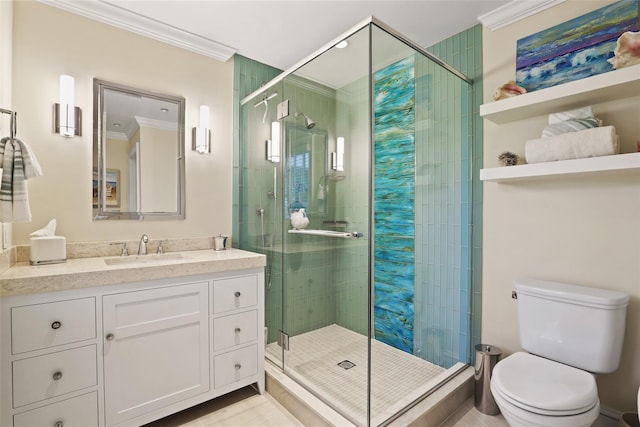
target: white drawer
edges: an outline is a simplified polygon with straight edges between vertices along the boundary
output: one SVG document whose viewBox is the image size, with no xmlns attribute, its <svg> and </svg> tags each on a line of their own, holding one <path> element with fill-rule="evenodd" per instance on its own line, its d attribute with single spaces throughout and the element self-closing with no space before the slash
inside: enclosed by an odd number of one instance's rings
<svg viewBox="0 0 640 427">
<path fill-rule="evenodd" d="M 242 277 L 236 277 L 227 279 L 215 280 L 213 286 L 213 305 L 214 313 L 220 313 L 241 308 L 255 306 L 257 303 L 257 276 L 244 276 Z"/>
<path fill-rule="evenodd" d="M 39 349 L 96 338 L 95 298 L 78 299 L 16 307 L 11 308 L 12 348 L 12 354 L 18 354 Z"/>
<path fill-rule="evenodd" d="M 95 344 L 78 348 L 20 360 L 13 362 L 13 404 L 14 408 L 92 386 L 97 385 L 96 350 Z"/>
<path fill-rule="evenodd" d="M 93 392 L 85 395 L 80 396 L 19 414 L 14 416 L 14 427 L 29 427 L 42 426 L 53 427 L 57 425 L 64 427 L 98 427 L 98 411 L 97 392 Z M 59 422 L 63 424 L 55 424 Z"/>
<path fill-rule="evenodd" d="M 238 350 L 216 356 L 214 359 L 214 369 L 215 375 L 214 382 L 216 389 L 221 387 L 251 376 L 257 374 L 257 345 L 253 345 Z"/>
<path fill-rule="evenodd" d="M 257 340 L 257 325 L 258 317 L 257 310 L 253 310 L 247 312 L 226 316 L 214 319 L 213 323 L 214 339 L 214 350 L 217 351 Z"/>
</svg>

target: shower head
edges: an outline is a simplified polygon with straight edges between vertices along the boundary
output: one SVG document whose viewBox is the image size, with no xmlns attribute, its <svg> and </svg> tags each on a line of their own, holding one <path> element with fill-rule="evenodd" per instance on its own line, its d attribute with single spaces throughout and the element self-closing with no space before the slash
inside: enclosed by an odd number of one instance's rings
<svg viewBox="0 0 640 427">
<path fill-rule="evenodd" d="M 315 122 L 305 114 L 301 112 L 296 112 L 295 115 L 296 118 L 300 118 L 298 117 L 300 116 L 304 117 L 305 121 L 305 127 L 308 129 L 313 129 L 311 128 L 315 127 Z"/>
</svg>

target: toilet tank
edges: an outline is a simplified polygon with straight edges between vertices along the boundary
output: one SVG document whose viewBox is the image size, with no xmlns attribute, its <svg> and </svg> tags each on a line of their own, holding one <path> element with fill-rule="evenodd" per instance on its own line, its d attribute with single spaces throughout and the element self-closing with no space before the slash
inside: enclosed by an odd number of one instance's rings
<svg viewBox="0 0 640 427">
<path fill-rule="evenodd" d="M 514 285 L 516 292 L 520 342 L 522 347 L 529 352 L 537 355 L 595 373 L 610 373 L 618 368 L 622 351 L 625 328 L 626 311 L 629 300 L 629 294 L 622 292 L 528 278 L 515 279 Z"/>
</svg>

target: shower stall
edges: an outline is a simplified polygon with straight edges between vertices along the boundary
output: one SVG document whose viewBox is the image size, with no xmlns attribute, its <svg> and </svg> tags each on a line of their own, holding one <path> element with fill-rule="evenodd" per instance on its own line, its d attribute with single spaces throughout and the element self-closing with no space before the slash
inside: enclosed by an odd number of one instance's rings
<svg viewBox="0 0 640 427">
<path fill-rule="evenodd" d="M 238 247 L 266 254 L 266 356 L 273 364 L 358 426 L 384 425 L 471 362 L 472 178 L 472 83 L 466 76 L 417 46 L 372 17 L 240 101 L 237 194 Z"/>
</svg>

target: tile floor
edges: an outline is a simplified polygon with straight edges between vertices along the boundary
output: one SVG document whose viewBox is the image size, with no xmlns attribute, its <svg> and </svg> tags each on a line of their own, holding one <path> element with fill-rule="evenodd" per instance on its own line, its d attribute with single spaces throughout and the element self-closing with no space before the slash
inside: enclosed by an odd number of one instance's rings
<svg viewBox="0 0 640 427">
<path fill-rule="evenodd" d="M 288 375 L 315 392 L 321 398 L 353 422 L 360 424 L 366 424 L 368 344 L 367 337 L 335 324 L 291 337 L 289 341 L 290 348 L 286 356 Z M 372 424 L 380 424 L 433 387 L 450 374 L 447 370 L 378 341 L 374 340 L 371 344 L 371 366 L 374 373 L 371 388 L 371 408 Z M 267 346 L 267 356 L 273 360 L 280 360 L 282 349 L 274 342 Z M 352 362 L 352 367 L 345 369 L 339 366 L 341 361 Z M 452 371 L 460 368 L 456 365 Z M 411 376 L 404 375 L 411 371 Z"/>
<path fill-rule="evenodd" d="M 170 416 L 149 424 L 144 427 L 299 427 L 304 426 L 272 397 L 267 393 L 260 395 L 251 387 L 246 387 L 195 407 Z M 440 427 L 508 427 L 507 423 L 501 415 L 491 416 L 483 414 L 476 409 L 473 404 L 473 399 L 468 399 L 462 406 L 443 423 Z M 592 427 L 615 427 L 619 424 L 615 420 L 601 416 Z"/>
<path fill-rule="evenodd" d="M 197 406 L 148 424 L 144 427 L 270 427 L 303 427 L 303 425 L 271 396 L 267 393 L 260 395 L 252 387 L 248 386 Z"/>
</svg>

